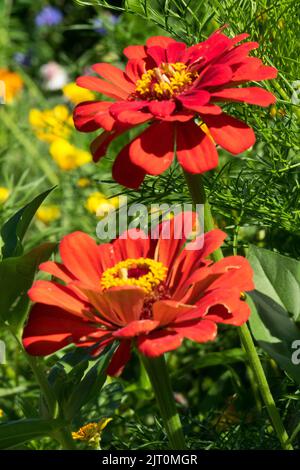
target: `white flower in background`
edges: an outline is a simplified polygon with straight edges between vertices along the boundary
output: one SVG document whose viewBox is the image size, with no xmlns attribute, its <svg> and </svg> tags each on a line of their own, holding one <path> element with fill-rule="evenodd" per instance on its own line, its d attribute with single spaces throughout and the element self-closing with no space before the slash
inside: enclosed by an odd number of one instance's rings
<svg viewBox="0 0 300 470">
<path fill-rule="evenodd" d="M 66 69 L 57 63 L 53 61 L 51 61 L 41 67 L 40 70 L 43 80 L 43 85 L 45 89 L 50 90 L 58 90 L 68 83 L 69 79 Z"/>
<path fill-rule="evenodd" d="M 297 80 L 292 83 L 292 86 L 294 90 L 292 94 L 291 100 L 294 105 L 299 105 L 300 103 L 300 80 Z"/>
</svg>

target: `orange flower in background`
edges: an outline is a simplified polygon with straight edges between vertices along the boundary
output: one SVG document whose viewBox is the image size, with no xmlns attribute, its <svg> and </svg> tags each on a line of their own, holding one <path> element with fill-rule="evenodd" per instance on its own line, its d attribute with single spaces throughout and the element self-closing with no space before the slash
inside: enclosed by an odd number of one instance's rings
<svg viewBox="0 0 300 470">
<path fill-rule="evenodd" d="M 19 74 L 8 70 L 0 68 L 0 103 L 2 99 L 4 103 L 12 103 L 15 98 L 22 91 L 23 85 L 23 81 Z M 3 82 L 5 86 L 1 86 L 1 82 Z"/>
<path fill-rule="evenodd" d="M 37 280 L 28 293 L 32 301 L 36 302 L 31 311 L 23 335 L 23 344 L 29 354 L 40 356 L 48 355 L 72 343 L 80 347 L 91 347 L 93 356 L 99 355 L 106 346 L 117 340 L 119 345 L 112 358 L 107 372 L 112 375 L 120 374 L 130 358 L 132 345 L 136 346 L 142 355 L 156 357 L 179 347 L 185 338 L 201 343 L 216 339 L 218 323 L 240 325 L 247 321 L 250 311 L 242 293 L 253 289 L 252 270 L 247 260 L 239 256 L 228 257 L 214 264 L 207 256 L 223 243 L 226 234 L 216 229 L 195 239 L 202 244 L 195 250 L 191 250 L 186 238 L 177 229 L 194 216 L 191 212 L 178 215 L 171 220 L 163 223 L 158 227 L 159 239 L 152 239 L 134 228 L 113 242 L 99 245 L 89 236 L 81 232 L 75 232 L 64 237 L 60 244 L 61 263 L 48 261 L 39 268 L 60 281 Z M 166 230 L 170 236 L 166 238 Z"/>
<path fill-rule="evenodd" d="M 243 122 L 225 113 L 219 105 L 224 102 L 241 102 L 262 106 L 268 106 L 275 102 L 275 97 L 269 92 L 258 86 L 239 87 L 250 81 L 258 81 L 275 78 L 278 71 L 273 67 L 263 65 L 259 58 L 248 56 L 249 52 L 259 46 L 256 42 L 241 42 L 249 36 L 245 33 L 230 39 L 219 30 L 214 33 L 205 41 L 190 47 L 167 37 L 160 36 L 149 38 L 145 46 L 128 46 L 123 52 L 129 58 L 124 72 L 110 64 L 100 63 L 92 65 L 92 70 L 102 77 L 82 76 L 77 79 L 77 85 L 107 96 L 114 101 L 87 101 L 80 104 L 74 109 L 74 122 L 77 129 L 83 132 L 91 132 L 101 128 L 105 130 L 90 144 L 95 162 L 104 156 L 111 141 L 126 131 L 140 124 L 151 123 L 145 130 L 121 150 L 113 166 L 113 176 L 117 182 L 131 188 L 138 188 L 146 174 L 157 175 L 165 171 L 173 162 L 175 146 L 178 162 L 189 173 L 202 173 L 216 167 L 218 163 L 217 144 L 233 154 L 239 154 L 252 146 L 255 141 L 255 135 L 252 129 Z"/>
</svg>

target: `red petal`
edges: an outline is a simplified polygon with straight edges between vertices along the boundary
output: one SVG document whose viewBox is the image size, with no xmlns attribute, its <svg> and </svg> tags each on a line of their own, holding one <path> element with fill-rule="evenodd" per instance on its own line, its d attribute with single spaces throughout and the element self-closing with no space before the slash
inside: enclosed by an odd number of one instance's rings
<svg viewBox="0 0 300 470">
<path fill-rule="evenodd" d="M 224 305 L 218 304 L 210 308 L 205 318 L 218 323 L 230 324 L 236 326 L 240 326 L 245 323 L 248 319 L 250 315 L 251 311 L 249 305 L 244 301 L 239 301 L 238 305 L 235 311 L 229 313 Z"/>
<path fill-rule="evenodd" d="M 176 259 L 179 255 L 183 246 L 186 242 L 186 238 L 192 230 L 195 220 L 195 213 L 190 211 L 186 211 L 178 214 L 170 220 L 166 220 L 156 227 L 153 232 L 153 238 L 159 238 L 156 248 L 155 258 L 169 268 L 171 268 Z"/>
<path fill-rule="evenodd" d="M 126 66 L 126 73 L 135 84 L 137 80 L 141 78 L 141 77 L 146 71 L 145 64 L 144 60 L 136 59 L 133 59 L 129 60 Z"/>
<path fill-rule="evenodd" d="M 84 302 L 76 295 L 75 291 L 67 286 L 53 282 L 54 281 L 37 280 L 28 292 L 30 299 L 34 302 L 38 302 L 42 304 L 46 304 L 58 307 L 67 311 L 76 316 L 82 317 L 90 308 L 88 304 Z"/>
<path fill-rule="evenodd" d="M 73 342 L 77 342 L 81 338 L 97 330 L 96 329 L 78 317 L 69 314 L 65 311 L 59 308 L 47 305 L 35 304 L 30 313 L 28 322 L 23 333 L 23 343 L 24 347 L 29 354 L 37 356 L 43 356 L 51 354 Z"/>
<path fill-rule="evenodd" d="M 236 69 L 233 76 L 232 81 L 236 82 L 253 81 L 258 81 L 276 78 L 278 73 L 277 69 L 273 67 L 269 66 L 264 66 L 261 61 L 262 60 L 252 57 L 248 58 L 247 57 L 247 61 Z"/>
<path fill-rule="evenodd" d="M 107 369 L 107 374 L 111 376 L 119 376 L 123 371 L 127 363 L 130 359 L 131 355 L 131 342 L 125 340 L 120 343 L 120 344 L 118 348 L 115 352 L 113 356 Z"/>
<path fill-rule="evenodd" d="M 261 88 L 257 87 L 249 87 L 247 88 L 229 88 L 219 91 L 212 93 L 212 97 L 217 99 L 221 98 L 222 100 L 229 101 L 239 101 L 255 105 L 265 106 L 266 107 L 270 105 L 276 101 L 276 97 L 271 93 Z"/>
<path fill-rule="evenodd" d="M 89 285 L 98 285 L 103 271 L 97 245 L 94 239 L 93 239 L 86 234 L 78 231 L 65 236 L 60 243 L 60 254 L 64 264 L 71 273 L 79 280 Z"/>
<path fill-rule="evenodd" d="M 118 102 L 111 105 L 110 110 L 111 115 L 118 121 L 123 124 L 131 125 L 129 126 L 140 124 L 145 122 L 152 118 L 152 113 L 141 111 L 148 106 L 148 101 L 134 101 L 130 102 L 126 101 L 121 101 L 123 102 Z"/>
<path fill-rule="evenodd" d="M 147 55 L 151 57 L 157 66 L 159 66 L 163 63 L 167 62 L 166 51 L 167 50 L 160 46 L 155 46 L 147 48 Z"/>
<path fill-rule="evenodd" d="M 230 67 L 225 65 L 212 65 L 205 70 L 200 76 L 197 80 L 197 86 L 202 88 L 214 86 L 219 86 L 229 82 L 232 77 L 232 71 Z"/>
<path fill-rule="evenodd" d="M 147 320 L 136 320 L 138 321 L 133 321 L 123 328 L 116 330 L 113 334 L 114 337 L 119 338 L 132 338 L 139 335 L 146 334 L 155 329 L 159 325 L 159 321 Z"/>
<path fill-rule="evenodd" d="M 119 99 L 127 99 L 129 93 L 103 80 L 96 77 L 90 76 L 82 76 L 76 79 L 76 84 L 81 87 L 94 91 L 101 93 L 112 98 Z"/>
<path fill-rule="evenodd" d="M 236 45 L 238 43 L 242 41 L 250 36 L 248 33 L 242 33 L 238 35 L 231 39 L 231 41 L 232 45 Z"/>
<path fill-rule="evenodd" d="M 145 47 L 141 45 L 133 45 L 127 47 L 123 50 L 123 54 L 129 59 L 142 59 L 146 57 L 146 54 Z"/>
<path fill-rule="evenodd" d="M 155 100 L 149 102 L 148 107 L 149 111 L 157 118 L 163 118 L 172 114 L 176 107 L 174 101 L 167 100 L 163 101 L 155 101 Z"/>
<path fill-rule="evenodd" d="M 177 143 L 176 152 L 177 158 L 182 167 L 188 172 L 193 173 L 202 173 L 215 168 L 218 164 L 218 154 L 211 138 L 202 131 L 200 127 L 196 125 L 192 120 L 187 123 L 183 123 L 177 126 Z"/>
<path fill-rule="evenodd" d="M 158 122 L 151 125 L 130 144 L 129 151 L 130 158 L 132 162 L 142 168 L 147 174 L 156 175 L 160 174 L 164 171 L 171 165 L 174 155 L 174 127 L 172 124 L 165 122 Z"/>
<path fill-rule="evenodd" d="M 92 65 L 92 69 L 106 80 L 110 82 L 114 85 L 123 90 L 128 94 L 133 92 L 135 88 L 134 84 L 131 82 L 124 72 L 111 64 L 107 63 L 99 63 Z"/>
<path fill-rule="evenodd" d="M 75 279 L 73 275 L 69 272 L 63 264 L 50 261 L 48 261 L 39 265 L 39 269 L 65 282 L 66 283 L 70 282 Z"/>
<path fill-rule="evenodd" d="M 219 287 L 228 288 L 234 286 L 241 291 L 252 291 L 255 287 L 253 281 L 253 271 L 251 266 L 248 260 L 241 256 L 229 256 L 219 261 L 212 266 L 213 272 L 220 273 L 225 273 L 222 277 L 213 283 L 212 287 L 215 288 Z"/>
<path fill-rule="evenodd" d="M 90 145 L 91 152 L 93 156 L 93 160 L 96 162 L 101 158 L 106 155 L 108 147 L 112 141 L 123 133 L 130 129 L 131 125 L 119 124 L 115 126 L 115 130 L 111 132 L 104 132 L 95 138 Z"/>
<path fill-rule="evenodd" d="M 175 43 L 177 42 L 173 39 L 169 37 L 163 36 L 153 36 L 148 39 L 146 43 L 148 48 L 152 47 L 153 46 L 159 46 L 163 48 L 167 48 L 169 44 Z"/>
<path fill-rule="evenodd" d="M 109 102 L 90 101 L 86 102 L 83 102 L 76 106 L 74 110 L 73 117 L 75 126 L 79 131 L 84 132 L 91 132 L 102 127 L 106 130 L 112 130 L 113 126 L 115 122 L 111 116 L 108 111 L 113 102 Z"/>
<path fill-rule="evenodd" d="M 169 300 L 161 300 L 163 301 L 158 301 L 153 304 L 153 319 L 159 322 L 160 326 L 165 326 L 172 322 L 183 314 L 191 310 L 193 307 L 189 305 L 179 304 L 181 303 Z"/>
<path fill-rule="evenodd" d="M 161 330 L 161 331 L 154 332 L 144 336 L 140 336 L 138 339 L 138 348 L 140 352 L 146 356 L 152 357 L 156 357 L 161 355 L 169 351 L 176 349 L 181 346 L 182 339 L 180 335 L 174 332 Z"/>
<path fill-rule="evenodd" d="M 144 179 L 146 174 L 145 171 L 138 166 L 133 163 L 132 162 L 129 156 L 129 151 L 130 143 L 121 150 L 116 159 L 113 165 L 112 171 L 112 175 L 115 181 L 119 184 L 132 189 L 136 189 L 140 186 Z"/>
<path fill-rule="evenodd" d="M 168 63 L 173 63 L 180 62 L 184 53 L 186 49 L 186 45 L 184 43 L 180 42 L 171 42 L 167 47 L 167 59 Z"/>
<path fill-rule="evenodd" d="M 182 294 L 181 289 L 186 290 L 186 288 L 198 280 L 199 274 L 202 278 L 201 272 L 203 269 L 206 273 L 205 263 L 205 259 L 213 252 L 222 245 L 223 242 L 227 235 L 220 230 L 216 229 L 199 236 L 198 238 L 200 242 L 199 249 L 189 249 L 190 244 L 187 243 L 174 264 L 172 271 L 172 276 L 170 280 L 170 287 L 174 286 L 177 290 L 172 295 L 177 298 Z"/>
<path fill-rule="evenodd" d="M 259 47 L 259 44 L 256 42 L 248 42 L 240 45 L 232 49 L 223 56 L 219 61 L 220 64 L 232 65 L 244 61 L 250 51 Z"/>
<path fill-rule="evenodd" d="M 104 298 L 106 299 L 110 307 L 119 317 L 124 319 L 123 325 L 127 324 L 134 321 L 139 320 L 142 312 L 143 303 L 145 298 L 145 292 L 141 289 L 137 287 L 133 286 L 126 286 L 122 287 L 113 287 L 107 290 L 103 294 Z"/>
<path fill-rule="evenodd" d="M 214 340 L 217 334 L 217 327 L 215 322 L 205 319 L 201 319 L 198 323 L 192 322 L 186 322 L 181 325 L 173 329 L 183 337 L 199 343 L 203 343 Z"/>
<path fill-rule="evenodd" d="M 192 109 L 194 111 L 198 111 L 198 107 L 205 105 L 209 102 L 210 98 L 210 93 L 204 90 L 202 90 L 194 89 L 187 93 L 178 96 L 178 100 L 181 102 L 184 107 L 188 109 Z"/>
<path fill-rule="evenodd" d="M 219 106 L 212 104 L 208 104 L 206 105 L 197 107 L 197 111 L 200 115 L 203 114 L 219 115 L 220 114 L 223 112 L 221 108 Z"/>
<path fill-rule="evenodd" d="M 222 115 L 216 116 L 203 115 L 203 119 L 207 125 L 214 140 L 222 147 L 233 154 L 238 154 L 243 152 L 254 145 L 256 138 L 253 129 L 249 127 L 243 122 L 232 117 L 224 113 L 220 114 Z"/>
<path fill-rule="evenodd" d="M 99 324 L 105 325 L 108 329 L 113 330 L 120 327 L 124 324 L 124 320 L 123 316 L 118 315 L 109 304 L 108 300 L 100 289 L 100 284 L 97 290 L 97 288 L 92 289 L 83 284 L 78 280 L 75 284 L 77 289 L 81 291 L 86 297 L 92 306 L 96 311 L 95 315 Z"/>
<path fill-rule="evenodd" d="M 139 258 L 145 258 L 149 257 L 150 241 L 149 237 L 141 230 L 133 228 L 126 231 L 119 236 L 113 243 L 113 247 L 115 252 L 121 259 L 125 260 L 128 258 L 138 259 Z"/>
</svg>

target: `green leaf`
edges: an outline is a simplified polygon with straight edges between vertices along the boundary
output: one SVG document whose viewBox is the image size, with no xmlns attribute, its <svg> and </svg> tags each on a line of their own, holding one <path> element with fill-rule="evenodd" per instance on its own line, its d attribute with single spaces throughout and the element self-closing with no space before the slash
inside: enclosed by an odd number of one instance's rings
<svg viewBox="0 0 300 470">
<path fill-rule="evenodd" d="M 30 419 L 26 420 L 13 421 L 6 423 L 0 425 L 0 450 L 7 450 L 18 445 L 30 440 L 50 435 L 54 431 L 62 427 L 65 423 L 61 420 L 53 420 Z"/>
<path fill-rule="evenodd" d="M 56 187 L 52 187 L 39 195 L 26 205 L 15 213 L 2 227 L 0 233 L 3 245 L 2 248 L 2 254 L 3 258 L 6 258 L 19 255 L 22 253 L 22 241 L 30 223 L 37 210 L 47 196 Z"/>
<path fill-rule="evenodd" d="M 291 258 L 279 254 L 274 252 L 251 245 L 249 251 L 248 258 L 254 270 L 255 276 L 255 283 L 256 289 L 272 299 L 285 309 L 295 321 L 300 321 L 300 262 Z"/>
<path fill-rule="evenodd" d="M 299 269 L 300 263 L 294 260 L 270 251 L 251 246 L 249 252 L 249 260 L 254 270 L 254 282 L 256 287 L 255 291 L 251 292 L 249 302 L 252 310 L 249 322 L 252 333 L 258 343 L 278 364 L 283 369 L 300 385 L 300 370 L 299 365 L 292 363 L 293 350 L 293 342 L 300 339 L 300 330 L 293 319 L 299 318 L 299 305 L 296 304 L 295 300 L 300 293 L 300 283 L 298 277 L 300 273 Z"/>
<path fill-rule="evenodd" d="M 72 419 L 81 408 L 81 407 L 87 403 L 97 395 L 99 394 L 106 380 L 107 375 L 106 370 L 112 355 L 117 345 L 113 345 L 106 353 L 102 354 L 99 360 L 88 371 L 78 385 L 74 387 L 73 391 L 70 396 L 68 401 L 64 408 L 64 412 L 67 419 Z"/>
<path fill-rule="evenodd" d="M 292 346 L 295 340 L 300 340 L 300 330 L 289 317 L 287 312 L 278 304 L 268 297 L 261 293 L 256 291 L 251 293 L 251 297 L 254 302 L 251 308 L 251 315 L 249 320 L 251 331 L 257 342 L 276 362 L 280 367 L 284 370 L 300 385 L 300 369 L 299 364 L 293 364 L 292 357 L 294 350 Z"/>
<path fill-rule="evenodd" d="M 23 324 L 29 303 L 29 299 L 27 295 L 27 291 L 31 287 L 37 267 L 42 262 L 47 260 L 56 248 L 56 243 L 45 243 L 18 257 L 6 258 L 0 262 L 0 276 L 1 280 L 0 287 L 0 319 L 3 321 L 7 320 L 16 332 Z"/>
</svg>

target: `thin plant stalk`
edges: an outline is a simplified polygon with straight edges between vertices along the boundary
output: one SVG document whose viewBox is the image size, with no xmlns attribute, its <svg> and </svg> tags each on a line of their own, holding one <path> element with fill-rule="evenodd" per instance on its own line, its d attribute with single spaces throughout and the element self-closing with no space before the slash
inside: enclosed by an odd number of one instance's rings
<svg viewBox="0 0 300 470">
<path fill-rule="evenodd" d="M 140 356 L 149 377 L 157 402 L 164 425 L 168 436 L 170 447 L 173 450 L 182 450 L 186 448 L 184 436 L 180 419 L 177 411 L 168 371 L 164 356 L 161 356 L 153 358 L 149 358 L 143 355 Z"/>
<path fill-rule="evenodd" d="M 288 450 L 293 450 L 293 448 L 288 435 L 286 431 L 275 403 L 261 363 L 248 327 L 246 323 L 239 328 L 239 333 L 242 344 L 247 354 L 247 356 L 255 377 L 263 400 L 268 412 L 271 421 L 275 431 L 283 449 Z M 216 227 L 215 226 L 208 201 L 206 199 L 202 176 L 191 174 L 185 172 L 184 175 L 194 204 L 204 204 L 204 228 L 205 232 L 212 230 Z M 223 257 L 222 249 L 218 248 L 211 256 L 214 262 L 220 261 Z"/>
</svg>

